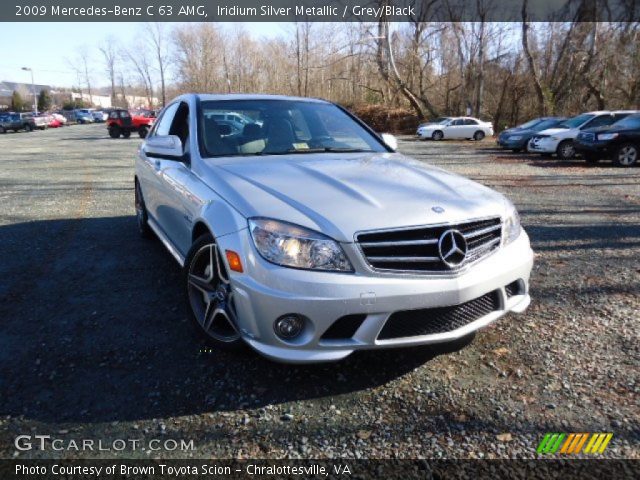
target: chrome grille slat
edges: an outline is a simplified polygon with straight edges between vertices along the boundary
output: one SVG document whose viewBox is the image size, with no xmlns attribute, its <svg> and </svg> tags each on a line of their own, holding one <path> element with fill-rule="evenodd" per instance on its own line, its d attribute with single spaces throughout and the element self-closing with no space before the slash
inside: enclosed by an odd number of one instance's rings
<svg viewBox="0 0 640 480">
<path fill-rule="evenodd" d="M 485 234 L 501 228 L 501 225 L 496 225 L 494 226 L 488 227 L 480 230 L 474 231 L 473 232 L 468 234 L 464 234 L 465 239 L 471 239 Z"/>
<path fill-rule="evenodd" d="M 441 258 L 437 257 L 375 257 L 371 256 L 367 258 L 371 261 L 380 262 L 396 262 L 400 261 L 405 262 L 413 262 L 417 263 L 424 262 L 439 262 Z"/>
<path fill-rule="evenodd" d="M 416 245 L 424 245 L 437 244 L 439 240 L 435 239 L 433 240 L 413 240 L 393 242 L 383 242 L 361 243 L 360 245 L 363 247 L 384 247 L 393 246 Z"/>
<path fill-rule="evenodd" d="M 407 272 L 439 272 L 443 273 L 459 271 L 471 263 L 480 260 L 498 248 L 501 240 L 502 224 L 500 216 L 463 222 L 455 224 L 441 224 L 362 232 L 356 234 L 356 241 L 369 265 L 376 270 Z M 449 229 L 457 230 L 464 236 L 468 246 L 467 255 L 463 263 L 454 267 L 448 266 L 440 257 L 438 242 L 442 234 Z"/>
</svg>

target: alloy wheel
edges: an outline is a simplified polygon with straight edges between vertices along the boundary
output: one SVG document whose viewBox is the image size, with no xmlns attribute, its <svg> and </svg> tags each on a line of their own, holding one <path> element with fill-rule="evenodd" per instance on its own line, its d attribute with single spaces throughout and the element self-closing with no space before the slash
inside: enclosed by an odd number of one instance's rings
<svg viewBox="0 0 640 480">
<path fill-rule="evenodd" d="M 190 264 L 187 277 L 189 302 L 196 319 L 206 334 L 219 342 L 230 343 L 237 341 L 240 337 L 236 327 L 236 314 L 233 301 L 233 293 L 229 279 L 226 275 L 216 243 L 212 243 L 203 246 L 196 252 Z"/>
<path fill-rule="evenodd" d="M 626 145 L 621 148 L 618 152 L 618 163 L 623 166 L 630 166 L 636 163 L 638 155 L 638 151 L 634 146 L 630 145 Z"/>
</svg>

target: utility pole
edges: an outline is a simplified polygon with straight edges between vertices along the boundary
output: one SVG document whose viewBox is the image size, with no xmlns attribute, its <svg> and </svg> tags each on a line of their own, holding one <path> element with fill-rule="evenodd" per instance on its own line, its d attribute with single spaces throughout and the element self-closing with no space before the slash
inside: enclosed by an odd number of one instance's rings
<svg viewBox="0 0 640 480">
<path fill-rule="evenodd" d="M 34 77 L 33 73 L 33 69 L 28 67 L 22 67 L 22 70 L 27 71 L 31 73 L 32 92 L 34 97 L 34 111 L 36 115 L 38 114 L 37 107 L 37 94 L 35 90 Z"/>
</svg>

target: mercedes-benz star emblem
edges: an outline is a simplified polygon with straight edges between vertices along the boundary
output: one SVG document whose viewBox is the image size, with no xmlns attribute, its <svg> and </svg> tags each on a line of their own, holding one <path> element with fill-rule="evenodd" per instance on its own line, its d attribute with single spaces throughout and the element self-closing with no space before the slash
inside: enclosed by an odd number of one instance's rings
<svg viewBox="0 0 640 480">
<path fill-rule="evenodd" d="M 438 213 L 442 213 L 444 212 L 444 208 L 440 206 L 434 206 L 431 208 L 433 212 Z"/>
<path fill-rule="evenodd" d="M 438 249 L 440 258 L 448 267 L 453 268 L 463 263 L 467 254 L 467 243 L 463 235 L 459 230 L 451 229 L 444 232 L 440 237 L 438 243 Z"/>
</svg>

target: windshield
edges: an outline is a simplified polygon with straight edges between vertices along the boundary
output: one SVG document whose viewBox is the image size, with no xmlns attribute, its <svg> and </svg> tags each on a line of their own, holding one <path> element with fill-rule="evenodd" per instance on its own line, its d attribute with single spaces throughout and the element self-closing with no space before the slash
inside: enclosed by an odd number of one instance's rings
<svg viewBox="0 0 640 480">
<path fill-rule="evenodd" d="M 544 120 L 538 119 L 534 119 L 519 126 L 518 128 L 523 129 L 529 129 L 535 126 L 543 121 Z"/>
<path fill-rule="evenodd" d="M 589 120 L 596 116 L 592 114 L 582 114 L 571 118 L 561 123 L 558 127 L 561 128 L 566 128 L 570 129 L 577 128 Z"/>
<path fill-rule="evenodd" d="M 613 125 L 617 128 L 632 129 L 640 129 L 640 115 L 633 115 L 624 118 Z"/>
<path fill-rule="evenodd" d="M 369 132 L 339 108 L 333 104 L 291 100 L 222 100 L 201 102 L 200 123 L 201 133 L 206 156 L 212 157 L 221 156 L 273 155 L 327 152 L 386 152 L 385 147 Z"/>
<path fill-rule="evenodd" d="M 430 123 L 435 124 L 444 124 L 448 122 L 448 121 L 452 119 L 449 117 L 440 117 L 431 121 Z"/>
<path fill-rule="evenodd" d="M 533 130 L 540 131 L 551 128 L 557 126 L 560 121 L 557 119 L 546 119 L 548 120 L 544 120 L 539 123 L 535 125 L 535 129 Z"/>
</svg>

